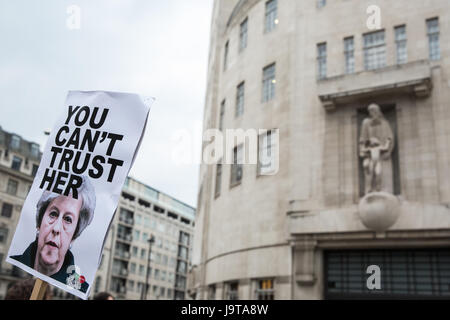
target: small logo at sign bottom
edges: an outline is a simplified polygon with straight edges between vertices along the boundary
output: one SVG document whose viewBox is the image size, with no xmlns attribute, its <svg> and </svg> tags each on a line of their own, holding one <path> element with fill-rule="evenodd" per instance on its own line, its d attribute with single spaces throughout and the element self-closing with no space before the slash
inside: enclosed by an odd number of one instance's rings
<svg viewBox="0 0 450 320">
<path fill-rule="evenodd" d="M 66 279 L 66 284 L 70 287 L 74 289 L 79 290 L 81 289 L 81 285 L 86 281 L 84 276 L 81 275 L 81 271 L 79 267 L 75 265 L 72 265 L 67 268 L 67 272 L 68 276 Z"/>
</svg>

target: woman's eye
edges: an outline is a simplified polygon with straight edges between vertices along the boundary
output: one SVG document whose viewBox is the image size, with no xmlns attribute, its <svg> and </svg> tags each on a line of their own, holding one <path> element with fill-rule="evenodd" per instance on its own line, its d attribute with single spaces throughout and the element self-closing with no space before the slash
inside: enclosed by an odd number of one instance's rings
<svg viewBox="0 0 450 320">
<path fill-rule="evenodd" d="M 72 223 L 72 218 L 68 216 L 67 216 L 63 219 L 68 223 Z"/>
<path fill-rule="evenodd" d="M 55 211 L 51 211 L 49 214 L 50 217 L 53 218 L 57 218 L 58 217 L 58 213 Z"/>
</svg>

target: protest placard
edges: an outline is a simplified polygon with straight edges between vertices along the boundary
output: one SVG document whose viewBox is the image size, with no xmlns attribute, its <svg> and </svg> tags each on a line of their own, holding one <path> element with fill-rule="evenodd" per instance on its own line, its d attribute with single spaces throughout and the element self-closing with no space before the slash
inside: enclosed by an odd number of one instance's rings
<svg viewBox="0 0 450 320">
<path fill-rule="evenodd" d="M 153 98 L 144 98 L 136 94 L 101 91 L 70 91 L 68 95 L 63 109 L 47 141 L 39 168 L 22 209 L 21 215 L 10 247 L 6 261 L 51 284 L 83 299 L 87 299 L 99 265 L 107 232 L 117 207 L 123 185 L 134 160 L 142 139 Z"/>
</svg>

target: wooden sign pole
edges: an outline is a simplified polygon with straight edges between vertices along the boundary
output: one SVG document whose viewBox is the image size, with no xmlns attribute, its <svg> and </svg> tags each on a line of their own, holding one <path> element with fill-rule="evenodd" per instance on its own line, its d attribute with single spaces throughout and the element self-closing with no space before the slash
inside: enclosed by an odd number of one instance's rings
<svg viewBox="0 0 450 320">
<path fill-rule="evenodd" d="M 43 300 L 43 298 L 46 292 L 48 285 L 48 283 L 41 280 L 42 279 L 36 278 L 35 284 L 31 295 L 30 300 Z"/>
</svg>

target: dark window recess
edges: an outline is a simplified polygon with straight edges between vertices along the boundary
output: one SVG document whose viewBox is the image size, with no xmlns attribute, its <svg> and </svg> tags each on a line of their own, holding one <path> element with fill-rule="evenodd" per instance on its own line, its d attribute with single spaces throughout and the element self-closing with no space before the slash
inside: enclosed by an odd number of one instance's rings
<svg viewBox="0 0 450 320">
<path fill-rule="evenodd" d="M 128 200 L 133 201 L 135 200 L 135 197 L 127 193 L 123 192 L 122 193 L 122 197 Z"/>
<path fill-rule="evenodd" d="M 139 205 L 141 205 L 145 207 L 150 208 L 151 206 L 152 205 L 148 202 L 142 199 L 139 199 L 138 201 Z"/>
<path fill-rule="evenodd" d="M 176 219 L 178 219 L 178 215 L 172 212 L 168 212 L 168 217 Z"/>
<path fill-rule="evenodd" d="M 1 215 L 4 217 L 10 218 L 12 216 L 13 206 L 12 204 L 7 203 L 3 203 Z"/>
<path fill-rule="evenodd" d="M 185 223 L 186 224 L 190 225 L 191 221 L 187 219 L 183 218 L 181 218 L 181 222 Z"/>
<path fill-rule="evenodd" d="M 158 206 L 154 205 L 153 209 L 155 210 L 153 211 L 160 213 L 164 213 L 164 209 Z"/>
</svg>

